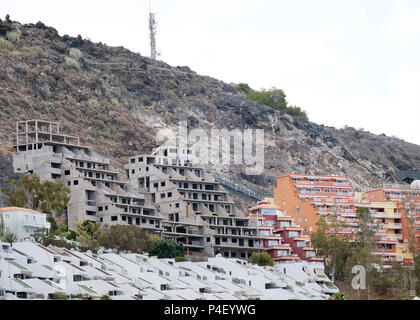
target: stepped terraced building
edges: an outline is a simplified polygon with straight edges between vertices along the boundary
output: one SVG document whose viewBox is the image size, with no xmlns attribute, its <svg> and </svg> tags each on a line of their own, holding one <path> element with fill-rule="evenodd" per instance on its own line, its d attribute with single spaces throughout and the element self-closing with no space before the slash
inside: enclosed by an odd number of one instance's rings
<svg viewBox="0 0 420 320">
<path fill-rule="evenodd" d="M 129 158 L 129 162 L 125 167 L 130 187 L 135 188 L 140 192 L 150 194 L 161 215 L 165 217 L 165 229 L 162 235 L 183 242 L 189 253 L 193 255 L 204 255 L 212 256 L 219 253 L 228 258 L 248 258 L 255 251 L 260 251 L 263 247 L 262 239 L 258 231 L 256 219 L 247 216 L 237 208 L 234 201 L 230 198 L 229 194 L 215 178 L 206 172 L 202 167 L 194 165 L 194 153 L 192 149 L 167 146 L 158 148 L 151 155 L 140 155 Z"/>
<path fill-rule="evenodd" d="M 200 262 L 177 262 L 173 259 L 158 259 L 142 254 L 116 254 L 111 251 L 84 252 L 51 246 L 47 247 L 31 242 L 17 242 L 12 245 L 0 241 L 0 300 L 41 299 L 53 299 L 57 294 L 64 295 L 72 299 L 80 299 L 88 297 L 98 299 L 106 295 L 113 300 L 247 300 L 251 299 L 272 300 L 325 300 L 339 291 L 325 274 L 322 263 L 302 261 L 291 263 L 283 262 L 273 267 L 261 267 L 240 259 L 217 257 Z"/>
<path fill-rule="evenodd" d="M 70 229 L 74 229 L 76 221 L 87 220 L 112 225 L 118 224 L 139 226 L 167 238 L 183 243 L 187 255 L 204 256 L 214 256 L 219 253 L 228 258 L 249 258 L 252 252 L 263 249 L 262 239 L 258 231 L 256 219 L 249 218 L 238 209 L 226 190 L 210 175 L 200 167 L 192 165 L 193 151 L 186 148 L 178 150 L 170 147 L 159 148 L 149 155 L 131 157 L 126 167 L 126 173 L 121 173 L 114 169 L 108 160 L 95 153 L 90 148 L 80 144 L 80 138 L 60 133 L 59 123 L 41 120 L 17 121 L 15 152 L 13 158 L 14 172 L 19 173 L 37 173 L 42 180 L 63 179 L 66 186 L 70 188 L 70 200 L 66 212 L 66 222 Z"/>
<path fill-rule="evenodd" d="M 134 224 L 155 232 L 160 233 L 163 229 L 161 222 L 164 219 L 157 215 L 155 207 L 145 194 L 138 193 L 130 189 L 126 181 L 124 181 L 125 175 L 113 169 L 108 159 L 103 158 L 94 152 L 88 147 L 81 145 L 79 138 L 60 133 L 59 123 L 39 120 L 17 122 L 16 127 L 16 141 L 15 148 L 16 152 L 13 156 L 13 164 L 15 173 L 37 173 L 42 180 L 54 180 L 60 178 L 64 180 L 65 185 L 70 188 L 70 201 L 68 205 L 66 215 L 69 228 L 74 230 L 76 220 L 88 220 L 96 222 L 102 222 L 110 225 L 119 224 Z"/>
<path fill-rule="evenodd" d="M 284 213 L 289 215 L 300 225 L 304 228 L 304 234 L 309 235 L 316 231 L 319 218 L 335 216 L 344 225 L 337 230 L 339 234 L 348 235 L 351 241 L 359 229 L 358 208 L 367 208 L 371 216 L 377 239 L 373 253 L 381 256 L 382 263 L 386 266 L 396 262 L 406 265 L 412 265 L 413 255 L 409 242 L 410 234 L 414 236 L 414 241 L 417 245 L 420 234 L 420 187 L 417 180 L 410 185 L 398 185 L 378 187 L 365 192 L 355 193 L 352 189 L 352 185 L 346 177 L 329 175 L 324 176 L 318 175 L 307 175 L 289 174 L 277 177 L 277 185 L 274 191 L 274 202 Z"/>
</svg>

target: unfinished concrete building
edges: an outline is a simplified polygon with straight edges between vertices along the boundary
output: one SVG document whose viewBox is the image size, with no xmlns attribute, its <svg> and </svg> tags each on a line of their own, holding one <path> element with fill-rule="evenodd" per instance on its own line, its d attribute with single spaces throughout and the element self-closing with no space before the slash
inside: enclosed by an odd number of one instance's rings
<svg viewBox="0 0 420 320">
<path fill-rule="evenodd" d="M 163 236 L 182 242 L 191 255 L 202 255 L 213 256 L 219 252 L 225 257 L 248 258 L 252 252 L 262 250 L 262 239 L 257 228 L 257 220 L 247 217 L 236 206 L 225 189 L 209 174 L 202 167 L 193 165 L 194 151 L 187 148 L 159 147 L 151 155 L 140 155 L 129 158 L 129 163 L 125 166 L 130 186 L 141 192 L 149 193 L 156 205 L 161 215 L 168 219 L 164 224 Z"/>
<path fill-rule="evenodd" d="M 159 217 L 153 204 L 147 199 L 147 195 L 132 191 L 124 180 L 125 176 L 112 168 L 109 160 L 103 158 L 88 147 L 81 145 L 79 138 L 60 133 L 59 123 L 40 120 L 32 120 L 16 122 L 16 141 L 15 148 L 16 152 L 13 157 L 14 173 L 37 173 L 42 180 L 54 180 L 60 178 L 64 180 L 65 185 L 70 188 L 70 201 L 67 208 L 66 217 L 67 223 L 70 229 L 74 229 L 76 220 L 87 220 L 112 225 L 118 224 L 135 225 L 160 234 L 163 230 L 162 222 L 163 218 Z"/>
</svg>

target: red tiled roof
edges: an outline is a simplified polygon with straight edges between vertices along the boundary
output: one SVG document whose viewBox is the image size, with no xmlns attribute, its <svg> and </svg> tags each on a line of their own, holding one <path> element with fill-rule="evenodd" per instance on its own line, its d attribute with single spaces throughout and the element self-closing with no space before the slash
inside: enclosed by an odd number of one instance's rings
<svg viewBox="0 0 420 320">
<path fill-rule="evenodd" d="M 0 211 L 4 212 L 9 211 L 18 210 L 31 212 L 40 214 L 44 214 L 40 212 L 38 212 L 38 211 L 26 208 L 16 207 L 3 207 L 5 208 L 0 208 Z"/>
</svg>

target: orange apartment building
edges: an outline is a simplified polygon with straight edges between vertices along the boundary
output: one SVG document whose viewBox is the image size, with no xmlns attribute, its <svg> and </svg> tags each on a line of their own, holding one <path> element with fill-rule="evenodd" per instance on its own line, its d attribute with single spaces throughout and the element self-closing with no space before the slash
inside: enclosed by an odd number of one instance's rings
<svg viewBox="0 0 420 320">
<path fill-rule="evenodd" d="M 274 205 L 274 199 L 267 198 L 261 201 L 255 206 L 249 209 L 248 217 L 257 218 L 259 231 L 263 238 L 263 243 L 265 251 L 276 261 L 296 261 L 300 260 L 311 261 L 322 261 L 322 258 L 317 257 L 314 248 L 310 246 L 310 238 L 303 234 L 303 228 L 295 224 L 292 216 L 287 216 L 280 210 L 278 206 Z"/>
<path fill-rule="evenodd" d="M 362 207 L 368 208 L 370 215 L 373 219 L 374 224 L 376 224 L 376 242 L 375 247 L 372 253 L 380 256 L 383 266 L 391 265 L 394 262 L 398 262 L 407 265 L 412 265 L 412 255 L 408 249 L 407 243 L 404 243 L 403 230 L 403 226 L 401 222 L 401 214 L 398 210 L 397 203 L 392 201 L 378 202 L 369 201 L 369 203 L 359 205 Z M 361 200 L 365 202 L 369 200 Z"/>
<path fill-rule="evenodd" d="M 345 176 L 331 176 L 289 174 L 277 177 L 277 185 L 274 191 L 274 202 L 284 214 L 292 217 L 303 229 L 303 234 L 309 236 L 317 230 L 317 223 L 320 217 L 334 216 L 345 225 L 338 230 L 339 234 L 351 235 L 359 230 L 358 225 L 357 207 L 363 207 L 368 208 L 373 221 L 376 225 L 376 234 L 377 240 L 376 247 L 373 253 L 381 256 L 382 264 L 388 265 L 395 261 L 408 265 L 412 264 L 412 255 L 408 249 L 408 229 L 409 225 L 404 205 L 409 205 L 413 219 L 411 225 L 418 242 L 420 238 L 420 180 L 409 186 L 392 186 L 376 188 L 364 193 L 356 194 L 352 191 L 352 186 Z"/>
<path fill-rule="evenodd" d="M 397 227 L 401 227 L 401 237 L 404 244 L 409 245 L 409 234 L 412 233 L 415 245 L 415 252 L 419 251 L 420 231 L 420 180 L 416 180 L 410 185 L 386 185 L 381 187 L 377 187 L 365 192 L 364 194 L 364 198 L 372 202 L 392 202 L 396 204 L 395 214 L 397 218 L 394 222 Z"/>
<path fill-rule="evenodd" d="M 274 200 L 275 204 L 283 211 L 285 215 L 290 215 L 304 230 L 304 234 L 310 236 L 317 228 L 316 224 L 319 220 L 320 214 L 322 215 L 336 211 L 343 207 L 347 210 L 352 209 L 352 212 L 344 212 L 348 214 L 355 212 L 355 208 L 347 208 L 343 201 L 350 201 L 354 195 L 352 191 L 352 185 L 344 176 L 287 174 L 282 176 L 277 177 L 277 185 L 273 192 Z M 343 230 L 343 232 L 351 232 L 351 230 Z"/>
</svg>

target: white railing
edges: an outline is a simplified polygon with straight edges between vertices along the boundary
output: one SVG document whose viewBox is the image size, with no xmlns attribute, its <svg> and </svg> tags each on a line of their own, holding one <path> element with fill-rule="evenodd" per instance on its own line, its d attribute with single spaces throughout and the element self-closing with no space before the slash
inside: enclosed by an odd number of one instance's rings
<svg viewBox="0 0 420 320">
<path fill-rule="evenodd" d="M 366 189 L 367 191 L 379 189 L 384 188 L 393 188 L 406 189 L 410 189 L 410 185 L 396 184 L 384 184 L 382 185 L 378 185 L 373 187 L 367 188 Z"/>
<path fill-rule="evenodd" d="M 298 181 L 297 179 L 296 184 L 304 184 L 313 185 L 314 183 L 313 181 L 299 180 Z"/>
<path fill-rule="evenodd" d="M 351 184 L 347 182 L 334 182 L 333 185 L 336 186 L 351 186 Z"/>
<path fill-rule="evenodd" d="M 398 228 L 398 229 L 402 228 L 402 224 L 400 223 L 387 223 L 389 224 L 384 224 L 384 227 L 387 228 Z"/>
<path fill-rule="evenodd" d="M 318 194 L 318 192 L 313 191 L 309 191 L 301 190 L 298 192 L 301 194 Z"/>
</svg>

